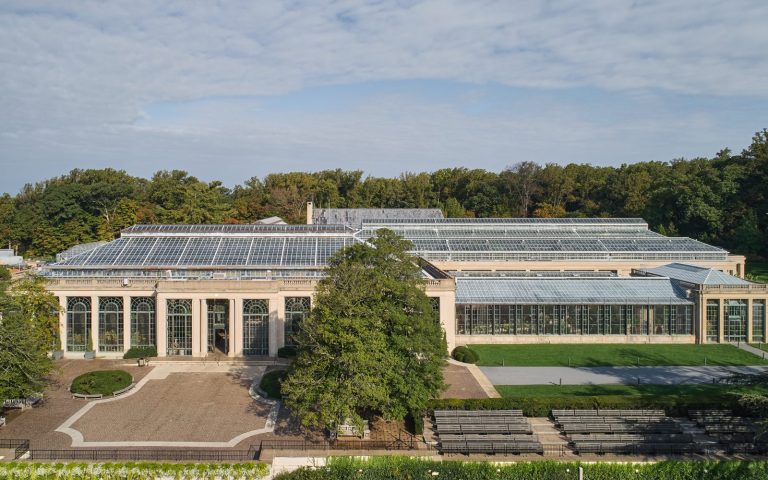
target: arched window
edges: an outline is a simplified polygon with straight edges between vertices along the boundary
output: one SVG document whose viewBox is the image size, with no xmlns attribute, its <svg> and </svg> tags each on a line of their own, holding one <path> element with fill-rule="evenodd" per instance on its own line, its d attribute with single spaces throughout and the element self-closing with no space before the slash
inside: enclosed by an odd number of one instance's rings
<svg viewBox="0 0 768 480">
<path fill-rule="evenodd" d="M 123 350 L 123 301 L 121 297 L 99 297 L 99 323 L 98 327 L 99 335 L 99 351 L 108 352 L 118 352 Z"/>
<path fill-rule="evenodd" d="M 248 299 L 243 301 L 243 355 L 248 356 L 267 356 L 269 353 L 269 308 L 267 300 L 257 299 Z"/>
<path fill-rule="evenodd" d="M 135 297 L 131 299 L 131 347 L 150 347 L 155 346 L 156 342 L 155 300 L 151 297 Z"/>
<path fill-rule="evenodd" d="M 73 352 L 82 352 L 86 350 L 87 341 L 91 333 L 91 299 L 88 297 L 67 297 L 67 350 Z"/>
<path fill-rule="evenodd" d="M 167 356 L 188 355 L 192 355 L 192 301 L 188 299 L 173 299 L 167 301 Z"/>
<path fill-rule="evenodd" d="M 310 297 L 285 297 L 285 317 L 284 344 L 287 346 L 295 346 L 295 336 L 298 332 L 301 324 L 305 318 L 310 309 Z"/>
</svg>

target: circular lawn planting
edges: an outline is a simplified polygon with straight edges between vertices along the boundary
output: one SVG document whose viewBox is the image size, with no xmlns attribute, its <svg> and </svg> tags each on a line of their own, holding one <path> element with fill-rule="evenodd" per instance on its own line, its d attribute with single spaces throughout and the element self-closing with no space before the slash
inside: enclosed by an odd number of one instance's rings
<svg viewBox="0 0 768 480">
<path fill-rule="evenodd" d="M 103 371 L 95 371 L 86 373 L 75 378 L 72 383 L 70 389 L 72 393 L 91 395 L 109 395 L 117 391 L 127 387 L 132 383 L 132 377 L 128 372 L 120 370 L 105 370 Z"/>
</svg>

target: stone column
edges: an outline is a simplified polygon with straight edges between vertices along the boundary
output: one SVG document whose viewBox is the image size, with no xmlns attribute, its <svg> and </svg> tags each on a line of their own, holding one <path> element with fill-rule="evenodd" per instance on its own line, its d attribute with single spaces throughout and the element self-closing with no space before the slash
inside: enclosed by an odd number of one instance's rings
<svg viewBox="0 0 768 480">
<path fill-rule="evenodd" d="M 244 335 L 242 318 L 243 318 L 243 298 L 238 298 L 233 300 L 234 310 L 234 318 L 235 332 L 234 339 L 235 345 L 234 350 L 236 358 L 243 356 L 243 337 Z"/>
<path fill-rule="evenodd" d="M 202 308 L 200 304 L 206 300 L 197 297 L 192 297 L 192 347 L 192 356 L 197 357 L 201 356 L 200 345 L 201 347 L 201 314 Z"/>
<path fill-rule="evenodd" d="M 59 304 L 60 308 L 59 315 L 59 338 L 61 346 L 61 350 L 66 351 L 67 341 L 67 296 L 59 296 Z"/>
<path fill-rule="evenodd" d="M 166 297 L 156 296 L 156 327 L 157 339 L 156 337 L 158 357 L 167 357 L 167 301 Z"/>
<path fill-rule="evenodd" d="M 284 296 L 277 296 L 276 305 L 277 316 L 276 331 L 276 340 L 278 348 L 285 347 L 285 331 L 286 321 L 285 298 Z"/>
<path fill-rule="evenodd" d="M 99 297 L 95 296 L 91 296 L 91 337 L 94 351 L 98 351 L 99 339 L 98 325 L 99 315 Z"/>
<path fill-rule="evenodd" d="M 718 343 L 724 343 L 725 339 L 724 340 L 725 328 L 725 299 L 719 298 L 718 300 L 719 304 L 719 324 Z"/>
<path fill-rule="evenodd" d="M 235 319 L 235 313 L 234 309 L 235 305 L 235 299 L 228 299 L 228 332 L 229 332 L 227 340 L 228 340 L 228 357 L 236 357 L 236 339 L 237 331 Z"/>
<path fill-rule="evenodd" d="M 751 344 L 753 341 L 753 298 L 748 298 L 747 301 L 747 342 Z"/>
<path fill-rule="evenodd" d="M 209 349 L 208 338 L 208 314 L 207 299 L 202 299 L 200 306 L 201 313 L 200 318 L 200 348 L 201 356 L 206 357 L 208 354 Z"/>
<path fill-rule="evenodd" d="M 131 296 L 122 296 L 123 304 L 123 351 L 125 352 L 130 349 L 131 343 Z"/>
<path fill-rule="evenodd" d="M 696 306 L 698 307 L 696 312 L 698 315 L 696 324 L 698 327 L 698 343 L 705 344 L 703 343 L 708 343 L 707 336 L 707 319 L 706 314 L 707 310 L 706 307 L 707 301 L 703 294 L 700 292 L 696 295 L 698 295 L 698 303 Z"/>
<path fill-rule="evenodd" d="M 277 337 L 278 310 L 278 305 L 280 297 L 276 295 L 268 298 L 269 304 L 269 357 L 276 357 L 278 348 Z"/>
</svg>

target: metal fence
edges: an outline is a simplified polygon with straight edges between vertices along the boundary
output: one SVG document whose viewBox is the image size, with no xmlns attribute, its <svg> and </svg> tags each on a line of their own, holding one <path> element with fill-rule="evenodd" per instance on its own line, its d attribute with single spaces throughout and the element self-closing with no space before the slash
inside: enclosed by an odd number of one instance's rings
<svg viewBox="0 0 768 480">
<path fill-rule="evenodd" d="M 277 450 L 386 450 L 414 450 L 418 448 L 418 443 L 412 439 L 398 439 L 391 441 L 374 441 L 364 440 L 334 441 L 330 442 L 326 441 L 283 440 L 263 440 L 260 444 L 260 450 L 270 449 Z M 424 444 L 426 449 L 433 449 L 430 445 Z"/>
<path fill-rule="evenodd" d="M 252 461 L 258 459 L 258 450 L 252 446 L 249 450 L 132 450 L 110 449 L 82 449 L 54 450 L 36 449 L 30 450 L 30 460 L 78 460 L 99 461 L 112 460 L 135 461 L 184 461 L 207 462 L 237 462 Z"/>
<path fill-rule="evenodd" d="M 0 448 L 9 449 L 14 449 L 15 459 L 18 459 L 22 456 L 29 451 L 30 442 L 26 439 L 0 439 Z"/>
</svg>

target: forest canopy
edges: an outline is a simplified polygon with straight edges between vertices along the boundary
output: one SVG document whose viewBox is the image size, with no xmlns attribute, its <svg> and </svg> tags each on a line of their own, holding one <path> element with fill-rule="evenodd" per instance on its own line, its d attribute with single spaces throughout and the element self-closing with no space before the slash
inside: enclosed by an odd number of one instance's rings
<svg viewBox="0 0 768 480">
<path fill-rule="evenodd" d="M 383 208 L 424 207 L 440 208 L 448 217 L 643 217 L 654 230 L 664 234 L 687 236 L 723 247 L 754 259 L 768 257 L 768 197 L 765 186 L 768 176 L 768 129 L 754 135 L 752 144 L 738 155 L 723 149 L 713 157 L 665 162 L 651 161 L 605 168 L 588 164 L 555 164 L 517 163 L 497 173 L 480 169 L 447 168 L 428 173 L 403 173 L 395 178 L 364 176 L 364 171 L 329 170 L 311 173 L 299 172 L 272 174 L 262 178 L 253 177 L 230 190 L 219 181 L 204 182 L 183 171 L 159 171 L 147 180 L 114 169 L 74 170 L 66 175 L 23 187 L 17 195 L 0 196 L 0 245 L 12 245 L 26 256 L 46 258 L 75 244 L 117 238 L 121 229 L 136 223 L 250 223 L 276 214 L 290 223 L 305 223 L 305 202 L 314 201 L 318 206 L 342 208 L 377 207 Z"/>
</svg>

